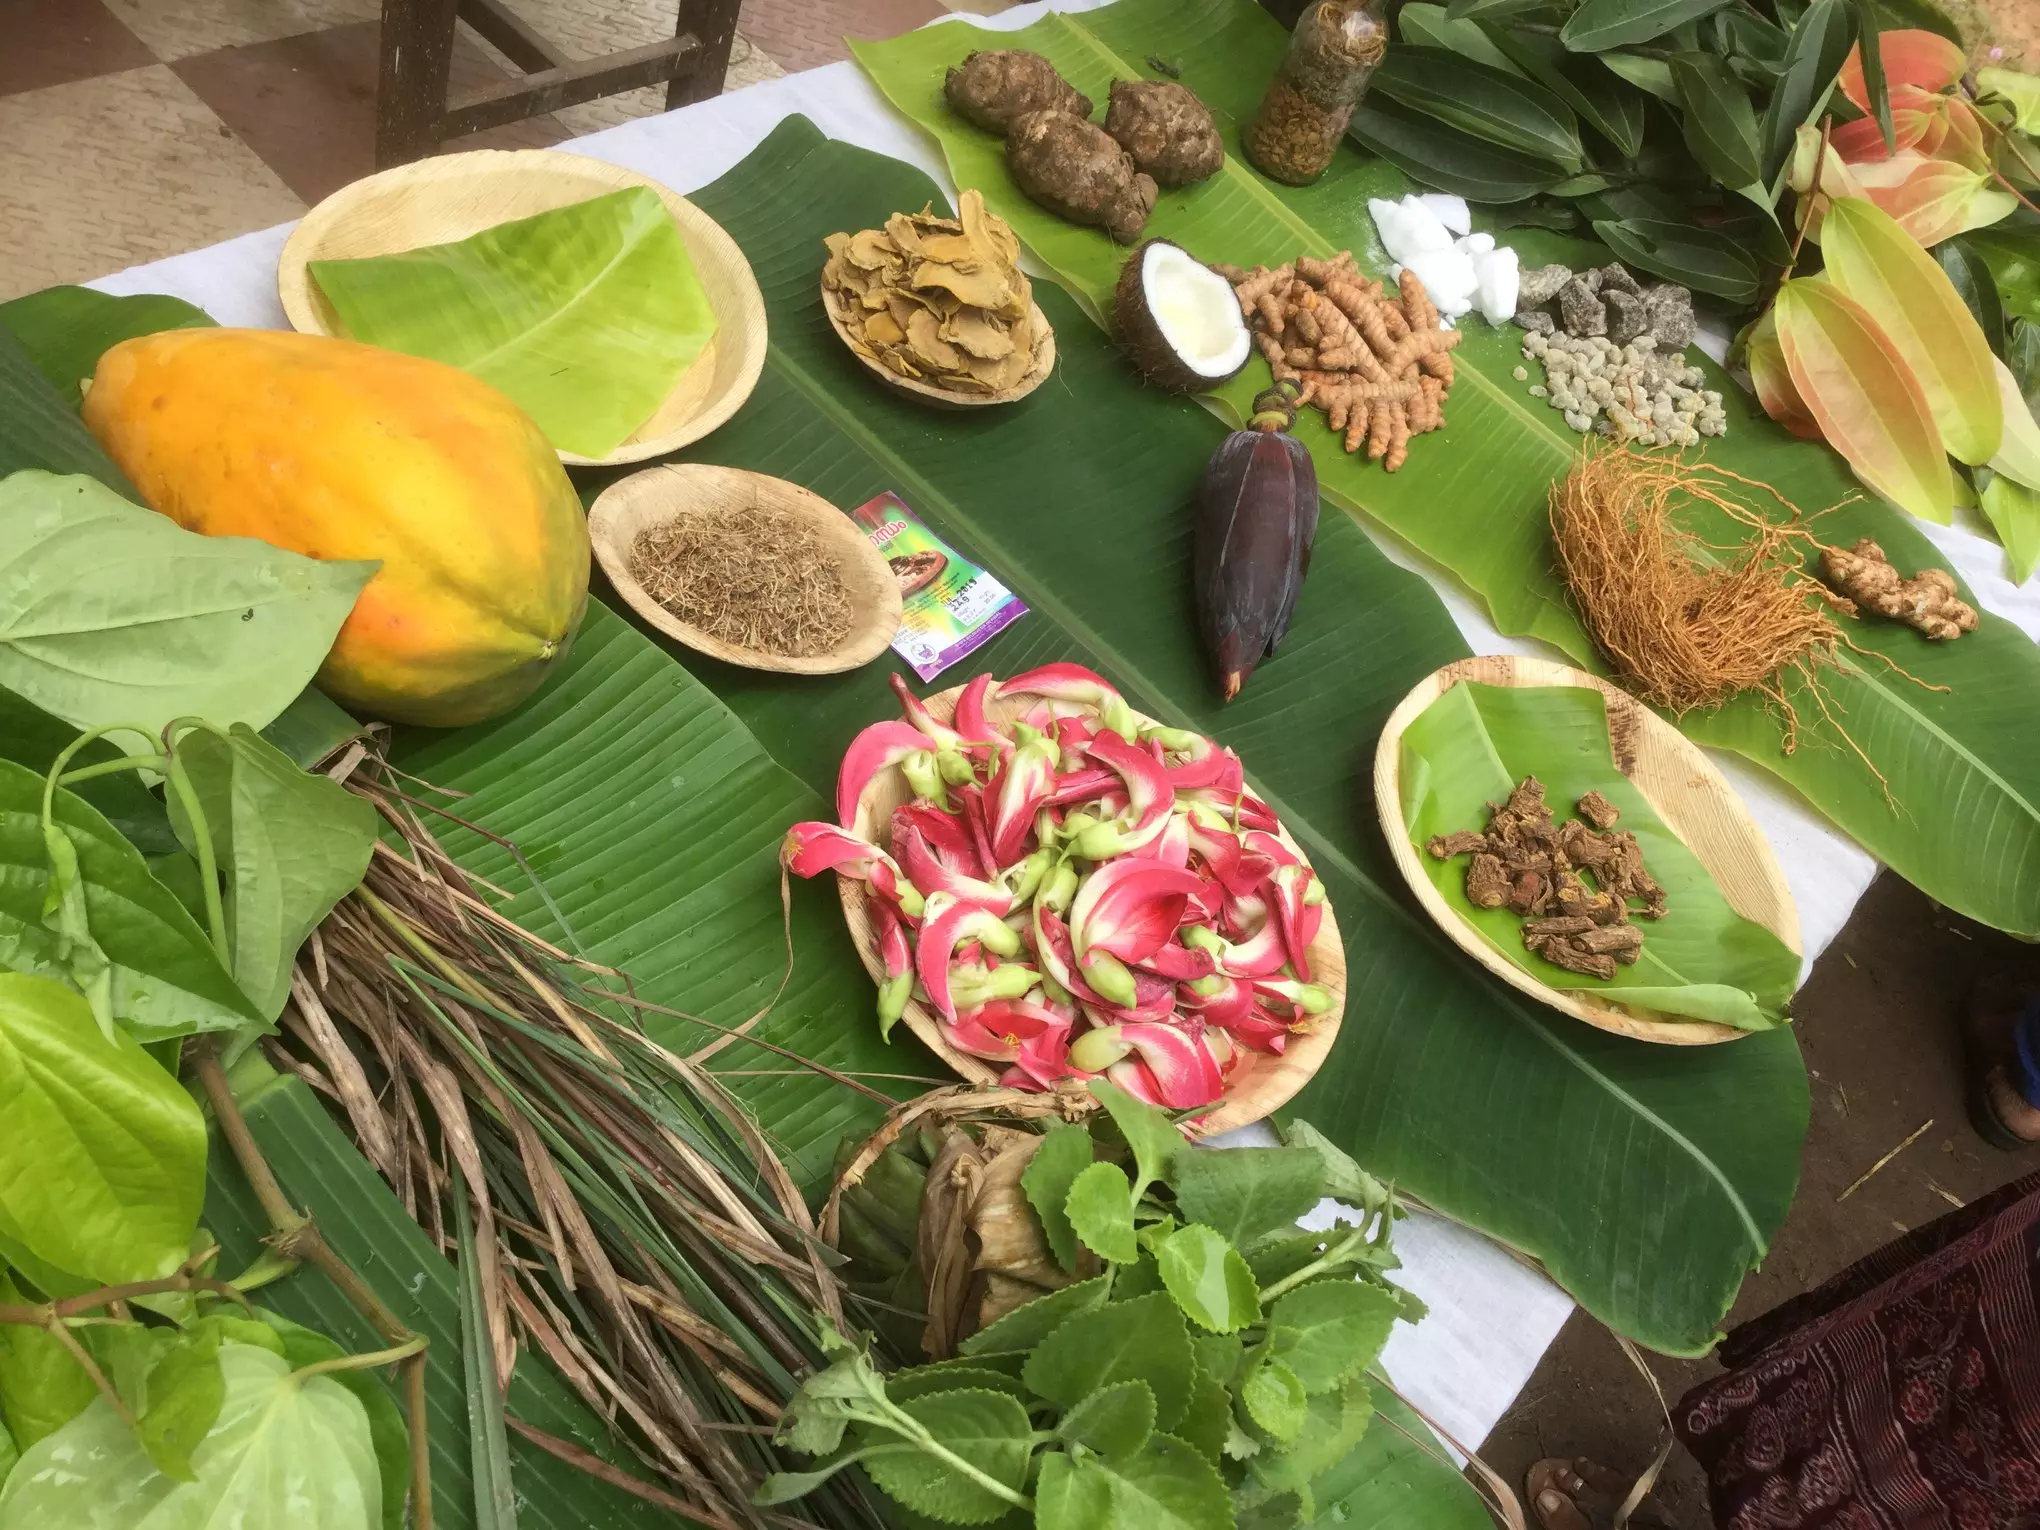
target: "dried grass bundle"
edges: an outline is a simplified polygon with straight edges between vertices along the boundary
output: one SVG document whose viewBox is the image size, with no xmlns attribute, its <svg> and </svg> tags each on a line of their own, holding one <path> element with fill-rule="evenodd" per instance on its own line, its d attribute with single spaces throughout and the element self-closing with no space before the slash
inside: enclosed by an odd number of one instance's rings
<svg viewBox="0 0 2040 1530">
<path fill-rule="evenodd" d="M 535 1345 L 591 1408 L 608 1420 L 662 1486 L 654 1486 L 511 1418 L 508 1424 L 540 1447 L 700 1524 L 726 1528 L 806 1524 L 749 1503 L 759 1479 L 780 1466 L 768 1439 L 783 1404 L 818 1359 L 812 1315 L 843 1323 L 841 1288 L 797 1187 L 755 1122 L 708 1069 L 659 1045 L 635 1024 L 643 1009 L 621 974 L 581 962 L 504 918 L 425 827 L 428 807 L 377 754 L 357 744 L 331 772 L 376 806 L 402 846 L 379 842 L 363 886 L 334 910 L 301 957 L 272 1057 L 337 1104 L 359 1145 L 422 1227 L 450 1256 L 457 1245 L 454 1197 L 466 1199 L 472 1216 L 498 1384 L 506 1386 L 521 1342 Z M 855 1483 L 839 1477 L 802 1506 L 825 1526 L 879 1525 Z"/>
<path fill-rule="evenodd" d="M 1764 695 L 1786 717 L 1786 753 L 1796 744 L 1797 717 L 1786 691 L 1786 677 L 1796 672 L 1823 710 L 1816 672 L 1845 640 L 1827 605 L 1826 589 L 1804 571 L 1804 554 L 1819 544 L 1801 522 L 1800 512 L 1767 486 L 1720 468 L 1622 446 L 1590 444 L 1564 479 L 1550 490 L 1550 514 L 1559 567 L 1587 627 L 1627 690 L 1676 714 L 1720 705 L 1744 690 Z M 1734 549 L 1714 549 L 1680 527 L 1679 515 L 1692 501 L 1712 505 L 1754 533 Z M 1793 519 L 1775 524 L 1733 496 L 1731 484 L 1772 497 Z"/>
<path fill-rule="evenodd" d="M 827 653 L 848 633 L 854 616 L 850 598 L 830 550 L 813 527 L 783 511 L 755 505 L 744 509 L 691 512 L 639 532 L 630 552 L 630 573 L 649 594 L 674 615 L 726 643 L 756 651 L 798 657 Z"/>
</svg>

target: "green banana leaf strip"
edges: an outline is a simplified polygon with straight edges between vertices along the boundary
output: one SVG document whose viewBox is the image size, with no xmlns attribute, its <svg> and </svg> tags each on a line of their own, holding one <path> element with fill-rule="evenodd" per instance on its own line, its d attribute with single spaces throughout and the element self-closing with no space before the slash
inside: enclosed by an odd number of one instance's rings
<svg viewBox="0 0 2040 1530">
<path fill-rule="evenodd" d="M 1169 723 L 1206 730 L 1233 746 L 1325 876 L 1351 964 L 1347 1022 L 1331 1062 L 1296 1107 L 1372 1167 L 1445 1211 L 1539 1256 L 1596 1313 L 1661 1349 L 1704 1348 L 1744 1269 L 1761 1254 L 1791 1197 L 1806 1109 L 1804 1073 L 1788 1031 L 1762 1035 L 1663 1068 L 1663 1054 L 1560 1019 L 1486 978 L 1405 901 L 1369 804 L 1373 748 L 1386 715 L 1420 676 L 1465 650 L 1426 585 L 1389 564 L 1349 520 L 1325 518 L 1292 635 L 1232 704 L 1223 706 L 1193 635 L 1188 605 L 1191 511 L 1206 460 L 1223 433 L 1199 408 L 1145 389 L 1066 295 L 1040 283 L 1035 294 L 1058 334 L 1058 376 L 1020 406 L 939 416 L 877 388 L 827 327 L 815 290 L 824 233 L 876 226 L 891 212 L 941 198 L 927 178 L 897 163 L 827 140 L 796 118 L 695 200 L 743 246 L 765 295 L 774 343 L 752 404 L 686 455 L 792 478 L 846 509 L 893 488 L 948 542 L 1010 584 L 1033 610 L 938 684 L 1062 659 L 1087 663 L 1122 685 L 1135 705 Z M 881 664 L 821 683 L 724 668 L 680 652 L 779 762 L 828 793 L 844 746 L 864 724 L 897 713 Z M 855 1025 L 869 1026 L 864 989 L 845 1005 Z"/>
<path fill-rule="evenodd" d="M 1799 979 L 1800 959 L 1770 931 L 1733 911 L 1713 878 L 1613 763 L 1604 697 L 1587 688 L 1510 688 L 1462 683 L 1444 694 L 1411 723 L 1401 742 L 1402 804 L 1408 833 L 1433 884 L 1451 907 L 1514 964 L 1554 989 L 1605 994 L 1615 1001 L 1755 1031 L 1775 1026 Z M 1646 938 L 1637 963 L 1617 968 L 1614 979 L 1596 980 L 1563 969 L 1525 948 L 1522 918 L 1507 909 L 1477 909 L 1466 896 L 1466 858 L 1435 859 L 1424 850 L 1432 836 L 1486 827 L 1486 805 L 1501 802 L 1527 775 L 1537 777 L 1559 822 L 1575 816 L 1573 805 L 1587 790 L 1601 791 L 1620 811 L 1619 829 L 1636 834 L 1647 867 L 1667 893 L 1664 917 L 1634 921 Z"/>
<path fill-rule="evenodd" d="M 57 286 L 0 304 L 0 326 L 12 330 L 65 402 L 75 409 L 82 403 L 82 383 L 93 377 L 100 354 L 114 343 L 137 335 L 187 327 L 211 327 L 214 321 L 200 309 L 180 299 L 156 294 L 119 297 L 76 286 Z"/>
<path fill-rule="evenodd" d="M 2040 755 L 2023 743 L 2031 695 L 2040 693 L 2040 650 L 2012 624 L 1989 615 L 1958 643 L 1933 645 L 1894 623 L 1852 623 L 1847 636 L 1868 654 L 1847 653 L 1824 677 L 1826 706 L 1796 695 L 1797 730 L 1752 696 L 1681 723 L 1696 741 L 1734 750 L 1779 776 L 1848 835 L 1935 899 L 2000 929 L 2040 937 Z M 1517 331 L 1466 324 L 1444 438 L 1413 441 L 1409 465 L 1395 476 L 1343 452 L 1313 410 L 1294 432 L 1312 448 L 1324 496 L 1375 520 L 1455 575 L 1480 598 L 1503 633 L 1540 638 L 1590 668 L 1599 663 L 1552 566 L 1545 503 L 1548 484 L 1570 468 L 1580 441 L 1510 373 L 1523 363 Z M 1284 43 L 1282 31 L 1246 0 L 1124 0 L 1100 10 L 1050 18 L 998 41 L 956 22 L 854 50 L 888 99 L 940 141 L 958 184 L 975 186 L 1092 313 L 1103 313 L 1125 252 L 1095 231 L 1063 223 L 1023 199 L 1006 174 L 998 141 L 951 116 L 940 99 L 941 69 L 975 46 L 1026 46 L 1044 52 L 1082 90 L 1129 73 L 1167 35 L 1169 56 L 1222 121 L 1246 115 Z M 1342 154 L 1315 186 L 1291 192 L 1232 164 L 1204 188 L 1164 195 L 1145 232 L 1177 240 L 1202 258 L 1249 265 L 1350 248 L 1365 267 L 1387 268 L 1364 207 L 1367 197 L 1400 195 L 1408 185 L 1382 162 Z M 1792 438 L 1704 358 L 1710 386 L 1722 390 L 1730 431 L 1705 458 L 1765 484 L 1808 513 L 1851 501 L 1820 520 L 1819 535 L 1841 546 L 1870 535 L 1906 570 L 1945 561 L 1901 513 L 1864 496 L 1832 451 Z M 1748 529 L 1698 506 L 1687 522 L 1703 542 L 1726 547 L 1747 539 Z M 1258 360 L 1217 396 L 1236 419 L 1268 376 Z M 1935 687 L 1917 685 L 1889 667 L 1887 659 Z M 1991 241 L 1971 237 L 1996 270 Z"/>
</svg>

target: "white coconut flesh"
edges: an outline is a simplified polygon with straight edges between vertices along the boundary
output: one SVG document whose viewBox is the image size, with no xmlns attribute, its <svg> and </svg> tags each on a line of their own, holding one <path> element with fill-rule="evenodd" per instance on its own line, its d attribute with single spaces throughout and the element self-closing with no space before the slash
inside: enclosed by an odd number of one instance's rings
<svg viewBox="0 0 2040 1530">
<path fill-rule="evenodd" d="M 1141 282 L 1146 305 L 1165 343 L 1184 365 L 1202 377 L 1228 377 L 1246 362 L 1253 342 L 1232 289 L 1223 276 L 1172 244 L 1155 240 L 1142 255 Z"/>
</svg>

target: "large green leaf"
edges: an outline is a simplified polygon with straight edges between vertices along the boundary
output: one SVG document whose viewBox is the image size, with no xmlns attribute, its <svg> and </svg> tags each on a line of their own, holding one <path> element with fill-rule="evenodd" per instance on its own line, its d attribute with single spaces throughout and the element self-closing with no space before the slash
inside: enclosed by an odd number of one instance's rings
<svg viewBox="0 0 2040 1530">
<path fill-rule="evenodd" d="M 172 329 L 211 326 L 213 322 L 202 310 L 178 298 L 154 294 L 119 297 L 76 286 L 57 286 L 0 304 L 0 328 L 10 329 L 60 396 L 75 409 L 82 401 L 81 384 L 93 378 L 100 354 L 112 344 L 136 335 Z"/>
<path fill-rule="evenodd" d="M 1800 958 L 1764 927 L 1735 913 L 1708 872 L 1613 764 L 1604 699 L 1597 690 L 1555 687 L 1512 689 L 1463 683 L 1447 692 L 1412 722 L 1401 743 L 1403 803 L 1408 829 L 1432 882 L 1450 905 L 1511 961 L 1552 988 L 1611 994 L 1615 1001 L 1754 1030 L 1776 1025 L 1799 978 Z M 1619 808 L 1621 830 L 1636 834 L 1648 867 L 1667 893 L 1664 917 L 1638 923 L 1646 938 L 1640 958 L 1605 982 L 1565 971 L 1524 948 L 1520 918 L 1508 909 L 1477 909 L 1466 896 L 1464 859 L 1436 859 L 1422 852 L 1431 836 L 1485 827 L 1485 804 L 1500 802 L 1527 775 L 1539 777 L 1555 814 L 1563 821 L 1586 790 L 1598 790 Z"/>
<path fill-rule="evenodd" d="M 1753 696 L 1683 721 L 1689 737 L 1738 752 L 1778 775 L 1857 842 L 1937 900 L 1996 927 L 2040 937 L 2040 754 L 2025 746 L 2027 708 L 2040 687 L 2040 650 L 2012 624 L 1990 615 L 1958 644 L 1932 644 L 1896 624 L 1863 622 L 1848 634 L 1868 655 L 1847 654 L 1825 676 L 1827 710 L 1799 694 L 1797 746 L 1788 755 L 1783 721 Z M 1444 437 L 1416 440 L 1407 466 L 1394 476 L 1344 453 L 1314 412 L 1295 431 L 1312 449 L 1325 497 L 1373 518 L 1470 586 L 1504 634 L 1539 637 L 1590 668 L 1599 662 L 1552 567 L 1545 503 L 1549 482 L 1569 469 L 1580 442 L 1510 374 L 1523 363 L 1517 331 L 1465 325 Z M 1018 196 L 1005 172 L 995 140 L 950 116 L 939 97 L 941 68 L 974 46 L 1034 46 L 1086 90 L 1160 48 L 1221 118 L 1252 112 L 1259 81 L 1281 53 L 1282 32 L 1246 0 L 1122 0 L 1099 11 L 1047 18 L 1002 42 L 955 23 L 856 50 L 887 97 L 940 140 L 958 184 L 973 185 L 1094 313 L 1103 310 L 1124 254 L 1098 233 L 1059 222 Z M 1407 189 L 1385 164 L 1342 154 L 1317 184 L 1298 193 L 1258 180 L 1253 197 L 1234 191 L 1178 194 L 1159 205 L 1148 231 L 1183 243 L 1201 258 L 1253 265 L 1350 247 L 1365 267 L 1385 269 L 1364 200 Z M 1902 514 L 1862 496 L 1836 456 L 1766 420 L 1753 400 L 1702 359 L 1727 413 L 1729 432 L 1705 457 L 1764 484 L 1810 513 L 1851 500 L 1820 521 L 1820 535 L 1842 545 L 1871 536 L 1906 570 L 1946 562 Z M 1733 547 L 1749 533 L 1726 516 L 1696 505 L 1687 519 L 1704 544 Z M 1258 360 L 1219 396 L 1238 418 L 1268 375 Z M 1930 684 L 1921 687 L 1885 665 L 1886 657 Z"/>
<path fill-rule="evenodd" d="M 117 493 L 139 504 L 140 494 L 112 462 L 84 426 L 77 413 L 52 384 L 11 329 L 0 324 L 0 479 L 25 468 L 92 476 Z"/>
<path fill-rule="evenodd" d="M 557 448 L 590 458 L 604 457 L 645 422 L 713 335 L 717 324 L 677 225 L 656 191 L 635 187 L 490 228 L 465 240 L 374 258 L 312 262 L 309 270 L 352 338 L 459 366 L 499 389 L 527 411 Z"/>
<path fill-rule="evenodd" d="M 1548 35 L 1490 22 L 1480 26 L 1495 48 L 1515 66 L 1558 96 L 1626 158 L 1641 148 L 1645 124 L 1643 97 L 1590 60 L 1579 59 Z"/>
<path fill-rule="evenodd" d="M 1846 0 L 1814 0 L 1791 30 L 1778 87 L 1768 103 L 1762 129 L 1762 174 L 1767 184 L 1776 180 L 1791 155 L 1798 127 L 1815 116 L 1832 91 L 1834 81 L 1855 37 L 1854 17 Z"/>
<path fill-rule="evenodd" d="M 1441 48 L 1406 46 L 1390 50 L 1374 76 L 1371 91 L 1477 137 L 1576 173 L 1583 166 L 1582 151 L 1572 110 L 1559 97 L 1512 70 L 1477 62 Z"/>
<path fill-rule="evenodd" d="M 1032 607 L 970 666 L 1007 674 L 1048 660 L 1077 659 L 1115 678 L 1144 712 L 1230 743 L 1324 874 L 1346 944 L 1354 1002 L 1339 1046 L 1297 1112 L 1323 1124 L 1364 1163 L 1459 1217 L 1537 1255 L 1599 1315 L 1660 1347 L 1696 1349 L 1790 1202 L 1806 1105 L 1802 1070 L 1788 1032 L 1756 1037 L 1666 1066 L 1665 1054 L 1559 1019 L 1484 977 L 1408 906 L 1365 803 L 1379 726 L 1414 681 L 1463 649 L 1423 582 L 1392 568 L 1349 520 L 1326 517 L 1292 633 L 1237 701 L 1224 705 L 1194 640 L 1188 606 L 1192 499 L 1221 430 L 1198 409 L 1147 390 L 1063 294 L 1040 284 L 1036 295 L 1058 333 L 1058 378 L 1021 406 L 963 416 L 931 414 L 872 387 L 827 326 L 813 290 L 824 232 L 867 227 L 938 194 L 925 178 L 900 165 L 820 138 L 806 122 L 791 121 L 697 201 L 743 245 L 766 298 L 774 344 L 751 407 L 687 455 L 790 477 L 846 508 L 893 488 L 961 553 L 990 567 Z M 831 791 L 842 750 L 859 727 L 896 711 L 880 665 L 822 684 L 721 668 L 683 654 L 778 759 L 820 791 Z M 1187 50 L 1197 13 L 1178 7 Z M 866 1025 L 861 991 L 848 1013 Z"/>
<path fill-rule="evenodd" d="M 1729 0 L 1584 0 L 1561 28 L 1561 38 L 1567 48 L 1577 52 L 1597 52 L 1646 42 L 1719 9 Z"/>
</svg>

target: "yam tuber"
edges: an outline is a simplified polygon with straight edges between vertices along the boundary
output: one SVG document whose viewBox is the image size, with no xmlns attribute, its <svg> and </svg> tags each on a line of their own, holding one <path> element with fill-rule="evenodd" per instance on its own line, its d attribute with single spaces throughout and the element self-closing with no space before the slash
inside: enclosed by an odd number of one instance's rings
<svg viewBox="0 0 2040 1530">
<path fill-rule="evenodd" d="M 1960 599 L 1957 583 L 1949 572 L 1936 568 L 1921 569 L 1913 579 L 1903 579 L 1877 542 L 1864 537 L 1849 551 L 1831 547 L 1822 549 L 1821 578 L 1853 608 L 1860 607 L 1914 627 L 1931 640 L 1951 641 L 1978 626 L 1977 610 Z"/>
<path fill-rule="evenodd" d="M 950 108 L 980 128 L 1003 135 L 1018 117 L 1030 111 L 1053 110 L 1088 119 L 1093 109 L 1092 102 L 1061 76 L 1047 58 L 1029 50 L 974 51 L 945 75 L 944 94 Z"/>
<path fill-rule="evenodd" d="M 1161 188 L 1178 188 L 1206 179 L 1222 167 L 1224 160 L 1223 142 L 1208 107 L 1187 87 L 1172 81 L 1119 81 L 1112 83 L 1104 130 L 1128 152 L 1138 170 L 1151 176 Z"/>
<path fill-rule="evenodd" d="M 1110 135 L 1089 120 L 1057 111 L 1036 109 L 1014 119 L 1006 138 L 1007 159 L 1016 184 L 1030 199 L 1072 222 L 1100 227 L 1121 244 L 1135 242 L 1158 195 L 1155 179 L 1138 171 L 1131 157 Z"/>
</svg>

